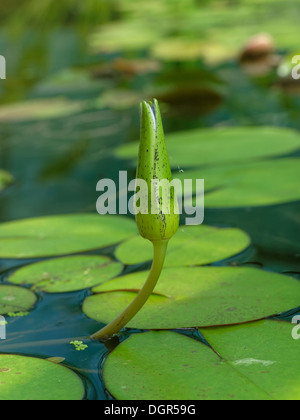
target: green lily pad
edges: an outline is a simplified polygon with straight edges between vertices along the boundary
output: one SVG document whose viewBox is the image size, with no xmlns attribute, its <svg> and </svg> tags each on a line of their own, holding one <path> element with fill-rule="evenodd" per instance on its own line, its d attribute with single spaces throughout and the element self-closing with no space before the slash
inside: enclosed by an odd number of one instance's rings
<svg viewBox="0 0 300 420">
<path fill-rule="evenodd" d="M 78 101 L 73 101 L 63 98 L 49 98 L 45 99 L 39 99 L 29 100 L 25 102 L 18 103 L 2 106 L 0 108 L 0 122 L 10 122 L 27 121 L 44 119 L 65 116 L 80 112 L 83 108 L 82 102 Z"/>
<path fill-rule="evenodd" d="M 137 230 L 135 222 L 125 217 L 114 216 L 108 215 L 102 216 L 94 214 L 76 214 L 72 215 L 62 215 L 20 220 L 6 223 L 0 225 L 0 258 L 23 258 L 42 257 L 76 253 L 105 247 L 116 244 L 132 235 L 136 234 Z"/>
<path fill-rule="evenodd" d="M 202 57 L 203 55 L 203 41 L 201 42 L 197 40 L 186 40 L 178 37 L 173 38 L 165 39 L 153 46 L 151 53 L 154 57 L 164 61 L 172 61 L 179 62 L 184 61 L 184 62 L 192 60 L 193 61 Z"/>
<path fill-rule="evenodd" d="M 236 58 L 242 46 L 248 39 L 262 30 L 274 38 L 274 43 L 278 48 L 289 51 L 300 47 L 294 35 L 298 29 L 297 14 L 294 13 L 294 2 L 287 3 L 281 0 L 275 1 L 248 1 L 220 3 L 220 0 L 211 0 L 207 2 L 201 2 L 201 7 L 197 7 L 194 2 L 189 0 L 172 2 L 159 0 L 153 0 L 149 2 L 140 2 L 137 8 L 137 1 L 119 1 L 117 6 L 119 17 L 118 22 L 105 24 L 91 37 L 90 44 L 96 52 L 107 51 L 112 52 L 150 49 L 150 53 L 156 53 L 162 60 L 167 59 L 179 60 L 196 58 L 200 55 L 196 43 L 202 40 L 201 56 L 206 61 L 213 63 Z"/>
<path fill-rule="evenodd" d="M 222 164 L 227 163 L 239 163 L 242 161 L 251 161 L 258 158 L 276 156 L 296 150 L 300 147 L 300 135 L 295 131 L 287 129 L 272 127 L 234 127 L 232 128 L 206 129 L 200 129 L 170 134 L 166 136 L 168 152 L 171 166 L 175 168 L 179 167 L 185 169 L 193 166 Z M 135 163 L 138 155 L 139 142 L 135 142 L 123 145 L 116 152 L 118 157 L 130 159 Z"/>
<path fill-rule="evenodd" d="M 1 400 L 82 400 L 85 392 L 81 379 L 73 372 L 67 368 L 49 361 L 36 358 L 13 355 L 2 354 L 0 357 L 0 390 Z"/>
<path fill-rule="evenodd" d="M 298 307 L 300 295 L 300 284 L 296 279 L 278 274 L 252 268 L 228 267 L 179 267 L 164 269 L 155 290 L 139 313 L 126 325 L 131 328 L 150 329 L 173 329 L 178 328 L 237 324 L 260 319 Z M 100 322 L 108 323 L 123 311 L 132 301 L 145 282 L 148 272 L 137 272 L 107 282 L 92 289 L 95 294 L 86 298 L 83 304 L 83 310 L 87 316 Z"/>
<path fill-rule="evenodd" d="M 122 343 L 110 354 L 105 362 L 103 370 L 103 376 L 107 389 L 116 399 L 123 400 L 209 400 L 232 399 L 236 393 L 245 399 L 258 399 L 262 396 L 260 391 L 243 377 L 237 374 L 226 362 L 222 362 L 216 354 L 207 346 L 195 340 L 173 332 L 150 332 L 134 335 Z"/>
<path fill-rule="evenodd" d="M 205 337 L 213 347 L 233 368 L 259 388 L 265 390 L 271 399 L 290 400 L 299 400 L 300 396 L 300 373 L 299 343 L 292 338 L 291 334 L 293 326 L 287 322 L 265 321 L 260 322 L 241 326 L 207 329 L 201 331 Z"/>
<path fill-rule="evenodd" d="M 112 261 L 110 258 L 102 256 L 90 256 L 77 256 L 54 259 L 33 264 L 26 266 L 16 271 L 9 279 L 11 283 L 24 285 L 33 284 L 35 289 L 50 293 L 57 293 L 75 291 L 93 287 L 118 275 L 122 270 L 122 264 Z"/>
<path fill-rule="evenodd" d="M 95 53 L 103 52 L 132 51 L 143 49 L 153 45 L 153 43 L 161 37 L 158 28 L 154 31 L 152 26 L 144 22 L 132 21 L 128 22 L 124 21 L 125 22 L 110 23 L 103 26 L 97 31 L 92 34 L 89 39 L 90 50 Z"/>
<path fill-rule="evenodd" d="M 7 171 L 1 170 L 0 171 L 0 191 L 7 187 L 9 185 L 13 182 L 13 178 Z"/>
<path fill-rule="evenodd" d="M 29 290 L 25 288 L 15 286 L 7 285 L 0 285 L 0 315 L 4 315 L 12 312 L 26 311 L 30 309 L 36 303 L 37 299 L 35 294 Z"/>
<path fill-rule="evenodd" d="M 122 400 L 268 400 L 276 399 L 291 400 L 300 398 L 300 382 L 298 373 L 300 366 L 298 343 L 292 340 L 290 334 L 290 324 L 271 321 L 264 321 L 241 326 L 217 328 L 203 331 L 210 344 L 215 343 L 222 359 L 209 347 L 194 339 L 172 332 L 151 332 L 132 335 L 129 339 L 125 340 L 110 353 L 104 364 L 103 375 L 107 389 L 116 398 Z"/>
<path fill-rule="evenodd" d="M 136 106 L 136 104 L 143 100 L 143 94 L 127 89 L 112 89 L 110 90 L 106 90 L 95 102 L 95 107 L 100 108 L 109 108 L 115 110 L 125 110 Z"/>
<path fill-rule="evenodd" d="M 169 243 L 164 267 L 177 266 L 203 265 L 222 260 L 230 257 L 244 250 L 249 246 L 251 241 L 248 235 L 239 229 L 228 228 L 224 229 L 203 225 L 199 226 L 181 226 L 176 234 Z M 117 258 L 125 264 L 132 265 L 152 260 L 153 256 L 153 247 L 151 243 L 140 236 L 136 236 L 120 244 L 117 248 L 115 254 Z"/>
<path fill-rule="evenodd" d="M 300 177 L 300 159 L 292 158 L 286 159 L 276 159 L 240 165 L 212 168 L 205 168 L 201 170 L 193 171 L 188 171 L 178 176 L 178 178 L 193 179 L 205 179 L 205 190 L 206 188 L 205 203 L 206 207 L 236 207 L 261 206 L 278 204 L 295 201 L 300 199 L 299 179 Z M 185 200 L 185 205 L 189 206 L 189 200 Z M 195 186 L 195 182 L 193 182 L 193 187 Z"/>
<path fill-rule="evenodd" d="M 92 77 L 88 69 L 66 68 L 53 75 L 48 78 L 44 79 L 35 87 L 34 92 L 40 96 L 52 95 L 62 95 L 69 94 L 73 92 L 90 91 L 95 90 L 100 87 L 102 87 L 103 83 L 101 80 L 97 80 Z"/>
</svg>

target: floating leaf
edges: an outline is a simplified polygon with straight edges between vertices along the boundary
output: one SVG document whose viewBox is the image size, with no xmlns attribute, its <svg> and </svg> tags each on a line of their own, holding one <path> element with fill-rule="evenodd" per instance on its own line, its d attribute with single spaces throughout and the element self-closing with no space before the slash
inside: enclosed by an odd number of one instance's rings
<svg viewBox="0 0 300 420">
<path fill-rule="evenodd" d="M 292 130 L 274 127 L 234 127 L 232 128 L 204 129 L 200 129 L 170 134 L 166 136 L 167 145 L 171 166 L 176 167 L 190 167 L 204 165 L 212 165 L 224 163 L 239 163 L 242 161 L 250 161 L 260 158 L 280 155 L 294 151 L 300 147 L 300 137 L 298 133 Z M 135 162 L 138 151 L 138 141 L 121 146 L 117 151 L 117 155 L 122 158 L 131 159 Z"/>
<path fill-rule="evenodd" d="M 244 400 L 300 399 L 300 382 L 298 372 L 300 367 L 298 343 L 292 340 L 290 334 L 290 325 L 273 321 L 264 321 L 240 326 L 203 330 L 205 337 L 216 345 L 222 359 L 209 347 L 198 341 L 173 332 L 152 332 L 136 334 L 124 341 L 109 355 L 104 364 L 103 375 L 107 389 L 116 398 L 122 400 Z"/>
<path fill-rule="evenodd" d="M 56 94 L 58 95 L 74 93 L 90 91 L 98 89 L 103 85 L 102 81 L 94 79 L 91 75 L 88 69 L 67 68 L 62 70 L 50 77 L 42 80 L 34 89 L 34 93 L 40 96 L 45 96 L 50 94 L 52 96 Z"/>
<path fill-rule="evenodd" d="M 75 341 L 71 341 L 70 344 L 73 345 L 76 351 L 84 351 L 87 347 L 88 349 L 88 345 L 82 343 L 84 342 L 80 341 L 77 341 L 77 340 Z"/>
<path fill-rule="evenodd" d="M 92 287 L 110 279 L 120 274 L 123 266 L 119 263 L 113 262 L 110 258 L 102 256 L 90 256 L 77 256 L 54 259 L 33 264 L 26 266 L 16 271 L 9 279 L 10 283 L 21 284 L 35 284 L 35 289 L 50 293 L 56 293 L 74 291 Z"/>
<path fill-rule="evenodd" d="M 101 27 L 101 30 L 93 33 L 90 37 L 89 42 L 91 50 L 95 53 L 104 52 L 129 51 L 133 51 L 146 48 L 153 44 L 154 41 L 159 39 L 160 35 L 158 27 L 154 32 L 152 26 L 143 22 L 132 21 L 128 22 L 124 21 L 125 22 L 110 23 Z"/>
<path fill-rule="evenodd" d="M 185 40 L 181 38 L 169 38 L 162 41 L 158 43 L 152 48 L 151 52 L 154 57 L 164 61 L 175 61 L 177 62 L 195 60 L 203 56 L 203 41 L 201 42 L 197 40 Z"/>
<path fill-rule="evenodd" d="M 7 315 L 8 316 L 13 318 L 18 317 L 25 317 L 29 315 L 29 312 L 24 312 L 20 311 L 22 312 L 8 312 Z"/>
<path fill-rule="evenodd" d="M 299 306 L 300 284 L 296 279 L 275 273 L 251 268 L 229 267 L 179 267 L 177 268 L 166 268 L 162 273 L 154 292 L 139 313 L 128 324 L 129 328 L 152 329 L 170 329 L 188 327 L 223 325 L 241 323 L 264 318 Z M 87 316 L 100 322 L 108 323 L 130 304 L 136 295 L 136 291 L 141 289 L 147 276 L 147 272 L 139 272 L 130 274 L 108 282 L 94 288 L 93 292 L 98 294 L 87 297 L 83 304 L 83 310 Z"/>
<path fill-rule="evenodd" d="M 143 99 L 142 94 L 128 89 L 113 89 L 107 90 L 95 101 L 95 106 L 98 108 L 109 108 L 115 110 L 125 110 L 133 107 Z"/>
<path fill-rule="evenodd" d="M 81 379 L 73 372 L 69 369 L 49 361 L 31 357 L 25 357 L 17 355 L 0 355 L 0 390 L 1 400 L 82 400 L 85 392 Z"/>
<path fill-rule="evenodd" d="M 205 168 L 201 170 L 193 171 L 188 171 L 178 176 L 178 178 L 193 179 L 200 179 L 204 178 L 206 187 L 205 203 L 206 207 L 239 207 L 271 205 L 295 201 L 300 199 L 299 179 L 300 177 L 300 159 L 292 158 L 287 159 L 276 159 L 240 165 L 212 168 Z M 189 206 L 189 199 L 184 203 Z M 192 186 L 195 187 L 195 181 Z"/>
<path fill-rule="evenodd" d="M 202 225 L 200 226 L 181 226 L 176 234 L 170 242 L 168 246 L 168 250 L 164 267 L 177 266 L 203 265 L 228 258 L 242 251 L 250 245 L 250 239 L 247 234 L 240 230 L 229 228 L 223 229 Z M 136 236 L 120 244 L 117 248 L 115 254 L 117 258 L 125 264 L 132 265 L 152 260 L 153 256 L 152 244 L 139 236 Z"/>
<path fill-rule="evenodd" d="M 195 340 L 173 332 L 147 332 L 149 333 L 136 334 L 124 341 L 110 354 L 105 362 L 103 370 L 103 377 L 108 390 L 116 399 L 125 400 L 194 400 L 226 399 L 231 400 L 236 393 L 245 399 L 257 399 L 261 398 L 261 392 L 244 378 L 236 373 L 226 362 L 222 362 L 216 354 L 207 346 Z"/>
<path fill-rule="evenodd" d="M 0 191 L 7 187 L 9 185 L 13 182 L 13 178 L 7 171 L 1 170 L 0 171 Z"/>
<path fill-rule="evenodd" d="M 73 215 L 62 215 L 20 220 L 6 223 L 0 225 L 0 256 L 3 258 L 24 258 L 53 256 L 85 251 L 109 246 L 117 243 L 135 234 L 137 230 L 135 222 L 125 217 L 107 215 L 103 216 L 92 214 L 75 214 Z"/>
<path fill-rule="evenodd" d="M 0 285 L 0 314 L 4 315 L 10 313 L 21 312 L 25 312 L 31 308 L 35 304 L 37 299 L 35 294 L 29 290 L 25 288 L 15 286 L 7 285 Z"/>
<path fill-rule="evenodd" d="M 209 342 L 233 368 L 259 388 L 263 389 L 269 395 L 270 399 L 289 400 L 299 400 L 300 396 L 300 375 L 299 342 L 293 339 L 291 335 L 293 326 L 289 323 L 272 321 L 261 321 L 261 322 L 232 327 L 206 329 L 201 331 L 205 337 Z"/>
<path fill-rule="evenodd" d="M 220 3 L 220 0 L 213 0 L 206 2 L 201 2 L 201 6 L 197 7 L 194 2 L 187 0 L 173 2 L 158 0 L 153 0 L 142 5 L 141 1 L 138 6 L 136 1 L 125 0 L 118 2 L 118 10 L 122 9 L 121 16 L 126 23 L 114 31 L 109 24 L 110 31 L 106 33 L 106 38 L 112 38 L 114 43 L 122 46 L 123 37 L 125 37 L 129 48 L 131 42 L 137 49 L 140 38 L 144 39 L 142 30 L 146 27 L 148 32 L 150 22 L 153 40 L 144 46 L 166 45 L 164 49 L 160 48 L 162 60 L 164 54 L 168 55 L 168 49 L 173 47 L 170 56 L 180 56 L 180 52 L 176 51 L 176 47 L 171 41 L 176 37 L 181 43 L 183 49 L 188 42 L 196 43 L 200 40 L 205 40 L 202 44 L 202 57 L 211 62 L 221 62 L 236 57 L 242 43 L 255 34 L 260 33 L 263 26 L 263 31 L 270 34 L 274 37 L 275 43 L 280 49 L 287 50 L 296 49 L 300 47 L 294 35 L 298 28 L 297 16 L 294 12 L 294 2 L 287 3 L 281 0 L 273 2 L 267 1 L 261 1 L 257 2 L 249 1 Z M 134 27 L 131 41 L 128 37 L 128 28 Z M 108 43 L 104 37 L 98 39 L 100 51 L 102 43 Z M 136 21 L 141 28 L 136 28 Z"/>
<path fill-rule="evenodd" d="M 0 107 L 0 122 L 10 122 L 27 121 L 58 117 L 70 115 L 78 112 L 83 109 L 83 104 L 79 101 L 73 101 L 63 98 L 49 98 L 45 99 L 41 99 L 29 100 L 25 102 L 7 105 Z"/>
</svg>

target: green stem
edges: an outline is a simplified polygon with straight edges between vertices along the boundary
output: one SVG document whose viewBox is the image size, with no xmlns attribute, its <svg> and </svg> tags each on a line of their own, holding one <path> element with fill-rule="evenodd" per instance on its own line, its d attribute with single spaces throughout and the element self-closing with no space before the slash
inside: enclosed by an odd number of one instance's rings
<svg viewBox="0 0 300 420">
<path fill-rule="evenodd" d="M 160 276 L 163 266 L 167 250 L 168 240 L 162 240 L 153 242 L 154 254 L 152 266 L 146 282 L 143 287 L 138 294 L 131 304 L 114 320 L 91 337 L 93 339 L 104 340 L 119 332 L 137 313 L 144 305 L 148 299 L 155 287 Z"/>
</svg>

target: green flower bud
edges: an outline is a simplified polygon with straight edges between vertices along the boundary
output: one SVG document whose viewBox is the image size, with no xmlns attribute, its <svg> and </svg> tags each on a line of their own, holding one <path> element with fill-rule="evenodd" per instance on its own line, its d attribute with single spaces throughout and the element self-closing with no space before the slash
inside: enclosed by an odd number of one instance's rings
<svg viewBox="0 0 300 420">
<path fill-rule="evenodd" d="M 151 269 L 146 282 L 130 305 L 115 319 L 91 337 L 100 340 L 105 340 L 117 333 L 136 315 L 146 302 L 153 291 L 162 271 L 169 239 L 176 233 L 179 223 L 179 217 L 178 204 L 174 188 L 170 186 L 172 178 L 165 142 L 160 112 L 158 103 L 155 99 L 153 103 L 142 102 L 141 107 L 141 137 L 136 182 L 136 188 L 140 187 L 140 191 L 134 195 L 137 225 L 142 236 L 153 242 L 154 255 Z M 140 201 L 140 207 L 137 206 L 137 201 Z"/>
<path fill-rule="evenodd" d="M 136 215 L 136 220 L 141 236 L 151 241 L 168 240 L 176 233 L 179 223 L 179 215 L 177 198 L 174 186 L 170 185 L 172 181 L 172 175 L 168 158 L 159 106 L 155 98 L 153 103 L 142 102 L 140 106 L 141 128 L 141 136 L 137 172 L 136 176 L 138 185 L 139 180 L 143 180 L 148 188 L 147 197 L 141 195 L 140 200 L 145 203 L 139 207 L 140 211 Z"/>
</svg>

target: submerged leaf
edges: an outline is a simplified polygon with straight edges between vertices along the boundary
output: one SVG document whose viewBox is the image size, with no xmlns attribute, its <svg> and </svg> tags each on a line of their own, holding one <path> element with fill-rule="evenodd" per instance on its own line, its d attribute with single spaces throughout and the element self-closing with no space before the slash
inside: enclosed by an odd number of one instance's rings
<svg viewBox="0 0 300 420">
<path fill-rule="evenodd" d="M 65 360 L 65 358 L 61 357 L 52 357 L 45 359 L 53 363 L 58 364 L 63 363 Z"/>
<path fill-rule="evenodd" d="M 162 91 L 163 92 L 158 91 L 155 95 L 159 101 L 165 105 L 168 109 L 168 114 L 178 118 L 183 118 L 205 114 L 207 114 L 211 112 L 221 104 L 222 100 L 222 93 L 220 89 L 215 89 L 212 87 L 196 85 L 191 82 L 186 84 L 182 83 L 173 89 Z"/>
</svg>

